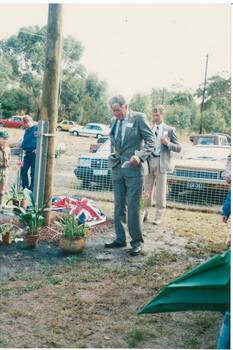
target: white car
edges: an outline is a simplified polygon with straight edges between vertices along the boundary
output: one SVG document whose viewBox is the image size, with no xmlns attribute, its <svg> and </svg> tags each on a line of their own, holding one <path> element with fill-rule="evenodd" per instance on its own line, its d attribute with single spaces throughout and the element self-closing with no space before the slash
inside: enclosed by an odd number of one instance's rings
<svg viewBox="0 0 233 350">
<path fill-rule="evenodd" d="M 98 138 L 104 136 L 108 136 L 110 131 L 109 127 L 107 125 L 98 123 L 89 123 L 82 127 L 78 126 L 76 126 L 74 127 L 69 130 L 70 135 L 77 136 L 90 136 Z"/>
</svg>

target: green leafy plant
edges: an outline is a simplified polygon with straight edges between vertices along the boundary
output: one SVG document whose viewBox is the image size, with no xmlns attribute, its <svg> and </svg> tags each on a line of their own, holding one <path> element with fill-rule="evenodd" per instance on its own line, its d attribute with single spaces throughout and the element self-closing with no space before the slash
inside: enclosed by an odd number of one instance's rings
<svg viewBox="0 0 233 350">
<path fill-rule="evenodd" d="M 7 204 L 10 201 L 19 201 L 19 202 L 24 199 L 25 199 L 24 193 L 22 191 L 18 190 L 17 186 L 18 185 L 15 184 L 11 185 L 9 193 L 10 195 L 9 201 L 8 199 Z"/>
<path fill-rule="evenodd" d="M 62 237 L 65 238 L 72 240 L 84 238 L 85 237 L 87 233 L 87 228 L 83 225 L 85 224 L 78 224 L 74 214 L 67 213 L 67 214 L 62 220 L 60 224 L 60 225 L 62 229 Z"/>
<path fill-rule="evenodd" d="M 43 207 L 38 207 L 34 200 L 33 195 L 31 191 L 27 191 L 29 192 L 30 201 L 32 206 L 28 208 L 30 209 L 25 210 L 24 208 L 18 207 L 19 211 L 17 214 L 19 218 L 19 222 L 26 226 L 28 228 L 27 233 L 30 235 L 37 235 L 39 227 L 41 227 L 45 225 L 44 211 L 45 211 L 46 205 L 41 206 Z"/>
</svg>

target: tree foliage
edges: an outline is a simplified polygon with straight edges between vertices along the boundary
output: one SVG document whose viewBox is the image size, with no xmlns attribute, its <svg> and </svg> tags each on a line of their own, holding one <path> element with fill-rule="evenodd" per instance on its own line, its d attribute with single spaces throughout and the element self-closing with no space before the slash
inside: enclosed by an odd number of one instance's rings
<svg viewBox="0 0 233 350">
<path fill-rule="evenodd" d="M 204 111 L 202 118 L 203 124 L 202 125 L 204 131 L 210 128 L 208 124 L 205 119 L 210 122 L 210 114 L 213 113 L 212 123 L 211 121 L 212 127 L 215 131 L 221 131 L 230 133 L 231 111 L 231 78 L 226 79 L 218 75 L 212 77 L 207 80 L 205 96 Z M 203 84 L 197 90 L 195 95 L 199 98 L 201 98 L 203 94 Z"/>
<path fill-rule="evenodd" d="M 42 84 L 45 60 L 46 38 L 46 27 L 32 26 L 34 27 L 21 28 L 17 34 L 12 36 L 5 40 L 0 40 L 0 55 L 1 53 L 0 67 L 4 71 L 0 75 L 0 85 L 1 107 L 2 113 L 6 117 L 13 112 L 14 113 L 22 108 L 35 114 L 39 117 L 42 88 Z M 84 49 L 81 43 L 70 35 L 63 40 L 61 81 L 60 88 L 60 105 L 59 112 L 61 119 L 65 114 L 69 119 L 80 120 L 84 123 L 90 121 L 103 121 L 108 119 L 107 90 L 107 86 L 105 82 L 99 81 L 97 76 L 93 75 L 88 75 L 84 66 L 79 63 Z M 23 104 L 17 103 L 17 96 L 25 94 L 23 100 L 28 101 Z M 12 104 L 9 106 L 9 95 L 12 94 Z"/>
<path fill-rule="evenodd" d="M 147 95 L 137 94 L 133 96 L 129 103 L 129 108 L 132 110 L 140 112 L 145 113 L 150 120 L 151 112 L 151 101 L 150 96 Z"/>
</svg>

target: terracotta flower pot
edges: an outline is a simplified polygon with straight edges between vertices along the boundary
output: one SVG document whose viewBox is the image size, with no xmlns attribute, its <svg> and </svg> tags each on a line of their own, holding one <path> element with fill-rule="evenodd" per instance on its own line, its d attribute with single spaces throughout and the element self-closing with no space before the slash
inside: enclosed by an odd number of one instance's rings
<svg viewBox="0 0 233 350">
<path fill-rule="evenodd" d="M 24 236 L 24 240 L 26 243 L 27 248 L 32 249 L 36 247 L 38 242 L 39 235 L 37 234 L 38 235 L 33 235 L 27 234 Z"/>
<path fill-rule="evenodd" d="M 9 244 L 10 236 L 10 232 L 6 232 L 6 233 L 2 235 L 2 241 L 3 245 L 8 245 Z"/>
<path fill-rule="evenodd" d="M 77 253 L 82 251 L 85 247 L 85 238 L 75 239 L 77 240 L 72 240 L 64 238 L 61 238 L 59 244 L 60 248 L 65 251 L 68 252 L 73 253 Z"/>
</svg>

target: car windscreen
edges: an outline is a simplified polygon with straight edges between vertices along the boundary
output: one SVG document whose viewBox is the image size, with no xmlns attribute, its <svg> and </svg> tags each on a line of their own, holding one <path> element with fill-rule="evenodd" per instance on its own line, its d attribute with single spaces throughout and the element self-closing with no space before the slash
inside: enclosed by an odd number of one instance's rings
<svg viewBox="0 0 233 350">
<path fill-rule="evenodd" d="M 194 146 L 193 148 L 186 151 L 183 155 L 183 159 L 189 159 L 208 160 L 215 160 L 219 161 L 222 160 L 226 160 L 228 155 L 230 154 L 230 148 L 226 147 L 227 148 L 208 147 Z"/>
<path fill-rule="evenodd" d="M 213 145 L 215 144 L 215 140 L 214 137 L 202 137 L 198 138 L 197 144 L 208 145 Z"/>
</svg>

